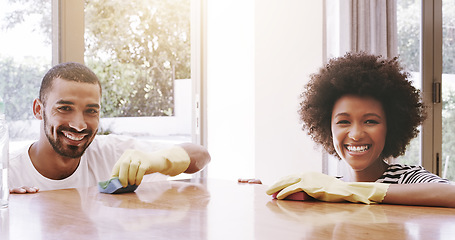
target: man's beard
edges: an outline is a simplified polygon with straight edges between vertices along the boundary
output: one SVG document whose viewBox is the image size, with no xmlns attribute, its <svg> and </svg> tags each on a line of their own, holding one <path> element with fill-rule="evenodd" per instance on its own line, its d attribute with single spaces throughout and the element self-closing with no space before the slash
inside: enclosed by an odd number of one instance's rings
<svg viewBox="0 0 455 240">
<path fill-rule="evenodd" d="M 63 131 L 78 132 L 68 127 L 67 128 L 60 126 L 55 130 L 56 136 L 55 140 L 53 137 L 53 132 L 47 124 L 47 118 L 45 113 L 43 114 L 44 124 L 44 132 L 49 142 L 53 148 L 55 152 L 64 157 L 71 158 L 80 158 L 84 153 L 93 140 L 92 136 L 93 136 L 93 130 L 85 130 L 81 133 L 87 133 L 87 137 L 92 138 L 92 139 L 85 143 L 85 145 L 79 146 L 73 146 L 69 145 L 65 147 L 65 146 L 60 139 L 59 141 L 59 137 L 65 137 L 61 132 Z"/>
</svg>

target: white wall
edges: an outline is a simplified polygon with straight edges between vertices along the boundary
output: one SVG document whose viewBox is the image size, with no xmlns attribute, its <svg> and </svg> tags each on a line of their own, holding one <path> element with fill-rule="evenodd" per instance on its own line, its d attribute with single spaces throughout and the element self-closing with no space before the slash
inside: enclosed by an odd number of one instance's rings
<svg viewBox="0 0 455 240">
<path fill-rule="evenodd" d="M 322 171 L 321 152 L 314 150 L 314 144 L 301 129 L 297 112 L 299 105 L 299 96 L 310 74 L 317 70 L 322 65 L 323 43 L 323 28 L 322 1 L 303 0 L 288 0 L 284 1 L 272 0 L 257 0 L 256 4 L 255 31 L 256 35 L 255 48 L 255 87 L 256 91 L 255 126 L 256 176 L 267 182 L 273 181 L 278 177 L 301 171 Z"/>
<path fill-rule="evenodd" d="M 254 84 L 254 0 L 237 0 L 223 1 L 209 0 L 207 4 L 207 116 L 208 146 L 212 160 L 208 168 L 209 177 L 229 179 L 243 177 L 254 177 L 254 99 L 255 93 Z"/>
<path fill-rule="evenodd" d="M 207 53 L 208 103 L 208 147 L 212 157 L 208 172 L 210 178 L 232 179 L 257 177 L 267 185 L 282 176 L 302 171 L 321 171 L 321 154 L 319 150 L 315 150 L 312 142 L 301 129 L 297 113 L 300 93 L 310 73 L 314 72 L 322 64 L 323 30 L 322 1 L 300 0 L 235 0 L 231 1 L 208 1 Z"/>
</svg>

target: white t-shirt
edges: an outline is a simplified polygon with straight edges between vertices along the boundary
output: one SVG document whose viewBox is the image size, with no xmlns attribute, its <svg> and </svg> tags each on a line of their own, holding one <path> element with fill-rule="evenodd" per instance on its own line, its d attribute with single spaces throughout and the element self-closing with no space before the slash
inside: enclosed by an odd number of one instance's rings
<svg viewBox="0 0 455 240">
<path fill-rule="evenodd" d="M 153 151 L 170 147 L 174 144 L 148 141 L 141 141 L 123 136 L 115 135 L 97 135 L 94 140 L 86 150 L 82 157 L 79 165 L 72 175 L 62 180 L 53 180 L 45 177 L 36 170 L 32 163 L 28 152 L 30 145 L 25 146 L 17 151 L 10 154 L 9 175 L 9 189 L 23 186 L 38 187 L 40 191 L 60 189 L 96 186 L 98 182 L 110 179 L 112 169 L 118 159 L 126 149 L 136 149 L 146 151 Z M 165 180 L 167 176 L 157 173 L 144 176 L 143 181 L 160 181 Z"/>
</svg>

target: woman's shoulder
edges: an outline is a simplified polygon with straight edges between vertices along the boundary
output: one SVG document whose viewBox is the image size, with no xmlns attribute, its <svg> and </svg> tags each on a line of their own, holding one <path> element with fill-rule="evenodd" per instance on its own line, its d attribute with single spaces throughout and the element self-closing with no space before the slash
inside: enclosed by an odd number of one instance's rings
<svg viewBox="0 0 455 240">
<path fill-rule="evenodd" d="M 407 172 L 413 168 L 413 166 L 397 163 L 393 163 L 395 164 L 389 164 L 388 168 L 386 170 L 383 174 L 376 182 L 386 183 L 395 184 L 399 183 L 401 176 L 406 172 Z"/>
<path fill-rule="evenodd" d="M 392 163 L 394 164 L 389 164 L 389 166 L 382 176 L 376 181 L 379 182 L 395 184 L 402 184 L 425 183 L 434 182 L 441 183 L 451 183 L 446 179 L 444 179 L 435 174 L 432 173 L 426 170 L 424 167 L 416 165 L 408 165 L 400 163 Z"/>
<path fill-rule="evenodd" d="M 391 172 L 397 172 L 402 173 L 408 171 L 414 171 L 425 170 L 422 166 L 414 165 L 410 165 L 399 163 L 392 163 L 394 164 L 389 164 L 389 165 L 386 171 Z"/>
</svg>

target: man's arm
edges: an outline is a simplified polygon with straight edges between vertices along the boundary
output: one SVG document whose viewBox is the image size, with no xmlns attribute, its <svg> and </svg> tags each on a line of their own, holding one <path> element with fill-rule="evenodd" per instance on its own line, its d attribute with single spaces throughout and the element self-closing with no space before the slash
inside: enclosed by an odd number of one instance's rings
<svg viewBox="0 0 455 240">
<path fill-rule="evenodd" d="M 455 207 L 455 185 L 438 183 L 422 183 L 420 184 L 391 184 L 389 187 L 385 197 L 384 198 L 383 203 L 393 204 L 410 205 L 430 206 L 449 207 Z"/>
<path fill-rule="evenodd" d="M 190 158 L 190 164 L 185 172 L 186 173 L 194 173 L 199 171 L 205 167 L 211 160 L 210 154 L 208 152 L 206 148 L 200 145 L 195 144 L 191 143 L 184 143 L 178 145 L 183 148 L 186 151 Z"/>
</svg>

